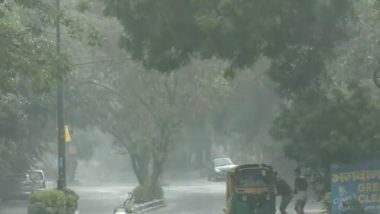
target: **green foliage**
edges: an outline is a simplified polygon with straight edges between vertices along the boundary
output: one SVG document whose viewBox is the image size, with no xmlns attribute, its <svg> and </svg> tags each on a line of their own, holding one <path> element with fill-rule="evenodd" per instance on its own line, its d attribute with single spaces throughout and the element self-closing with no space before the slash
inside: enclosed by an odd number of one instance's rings
<svg viewBox="0 0 380 214">
<path fill-rule="evenodd" d="M 36 192 L 31 195 L 29 199 L 28 214 L 66 214 L 65 211 L 65 198 L 64 193 L 57 190 L 48 190 L 44 191 Z"/>
<path fill-rule="evenodd" d="M 0 189 L 15 185 L 11 178 L 24 172 L 41 159 L 43 153 L 49 150 L 49 142 L 55 138 L 55 121 L 53 126 L 52 121 L 55 117 L 55 93 L 48 94 L 56 85 L 57 80 L 64 79 L 72 68 L 69 57 L 66 53 L 70 51 L 65 45 L 61 45 L 61 54 L 57 54 L 55 39 L 55 23 L 58 12 L 61 16 L 61 29 L 62 39 L 72 46 L 76 45 L 74 39 L 85 41 L 92 46 L 100 45 L 99 33 L 92 24 L 84 23 L 84 18 L 74 10 L 72 5 L 68 6 L 67 10 L 57 11 L 55 1 L 43 0 L 14 0 L 0 4 L 0 99 L 0 160 L 1 164 Z M 67 40 L 66 35 L 71 36 Z"/>
<path fill-rule="evenodd" d="M 28 214 L 73 214 L 78 206 L 78 200 L 79 198 L 76 193 L 70 190 L 63 192 L 56 190 L 46 190 L 44 191 L 39 191 L 32 194 L 29 199 Z"/>
<path fill-rule="evenodd" d="M 130 1 L 108 0 L 104 2 L 107 4 L 106 15 L 117 17 L 125 28 L 125 33 L 121 40 L 122 47 L 129 51 L 134 59 L 141 60 L 147 67 L 154 68 L 161 71 L 170 71 L 181 66 L 185 62 L 189 60 L 191 54 L 199 47 L 197 39 L 200 34 L 193 19 L 193 7 L 190 1 L 186 0 L 168 0 L 159 2 L 155 1 L 146 1 L 134 0 Z"/>
<path fill-rule="evenodd" d="M 37 5 L 41 5 L 43 2 L 43 0 L 15 0 L 16 3 L 22 5 L 26 7 L 33 8 L 31 7 L 36 7 Z"/>
<path fill-rule="evenodd" d="M 76 14 L 72 14 L 68 13 L 64 18 L 64 19 L 63 23 L 66 28 L 66 30 L 70 37 L 75 40 L 80 41 L 91 47 L 97 47 L 101 46 L 103 39 L 101 34 L 100 33 L 99 29 L 96 28 L 94 24 L 90 24 L 85 16 Z"/>
<path fill-rule="evenodd" d="M 21 77 L 28 77 L 36 88 L 40 90 L 45 89 L 49 89 L 54 80 L 60 78 L 68 72 L 68 58 L 63 54 L 59 56 L 55 54 L 55 44 L 39 33 L 35 32 L 35 28 L 29 24 L 30 20 L 26 20 L 21 14 L 27 13 L 35 19 L 37 15 L 32 13 L 32 9 L 26 9 L 14 4 L 9 3 L 0 5 L 0 15 L 1 13 L 0 26 L 1 30 L 0 44 L 2 48 L 0 51 L 0 72 L 1 89 L 10 90 Z M 41 25 L 41 30 L 44 28 Z"/>
<path fill-rule="evenodd" d="M 64 191 L 65 197 L 65 205 L 67 210 L 67 214 L 72 214 L 78 209 L 78 205 L 79 197 L 73 190 L 67 189 Z"/>
<path fill-rule="evenodd" d="M 272 0 L 266 1 L 238 0 L 167 0 L 158 2 L 153 0 L 105 0 L 106 7 L 105 14 L 118 18 L 125 30 L 120 43 L 136 60 L 142 61 L 145 66 L 166 72 L 170 72 L 182 66 L 195 54 L 199 54 L 203 57 L 216 56 L 230 62 L 232 68 L 239 68 L 249 66 L 255 63 L 261 56 L 265 56 L 273 60 L 269 75 L 278 84 L 280 92 L 287 95 L 297 92 L 318 83 L 318 78 L 323 73 L 325 66 L 325 60 L 331 59 L 333 46 L 344 37 L 343 23 L 347 12 L 351 10 L 351 4 L 350 0 L 328 1 L 278 1 Z M 227 76 L 231 76 L 231 69 L 227 69 Z"/>
<path fill-rule="evenodd" d="M 133 192 L 134 196 L 134 203 L 140 204 L 138 203 L 144 203 L 157 199 L 162 199 L 164 195 L 164 193 L 162 187 L 158 185 L 148 185 L 150 184 L 141 186 L 139 186 L 135 188 Z"/>
<path fill-rule="evenodd" d="M 336 47 L 333 51 L 334 55 L 333 60 L 325 60 L 326 68 L 325 76 L 319 80 L 321 84 L 312 86 L 313 90 L 306 90 L 299 97 L 290 100 L 275 122 L 272 133 L 276 139 L 281 141 L 287 155 L 301 164 L 311 167 L 316 170 L 324 172 L 324 181 L 318 182 L 324 186 L 323 191 L 318 190 L 319 195 L 329 190 L 329 163 L 346 163 L 379 158 L 378 148 L 379 130 L 378 119 L 379 101 L 377 97 L 378 91 L 373 91 L 374 85 L 371 79 L 373 72 L 379 66 L 377 59 L 380 55 L 376 38 L 380 35 L 379 31 L 369 29 L 378 29 L 378 12 L 375 1 L 355 2 L 353 12 L 346 20 L 346 30 L 350 35 L 350 39 Z"/>
<path fill-rule="evenodd" d="M 51 6 L 44 1 L 8 1 L 0 5 L 0 47 L 0 155 L 0 168 L 2 172 L 0 176 L 0 190 L 11 189 L 18 181 L 13 178 L 22 174 L 38 161 L 42 153 L 47 150 L 46 140 L 54 134 L 54 129 L 49 128 L 48 124 L 55 115 L 51 98 L 48 93 L 57 80 L 63 78 L 70 69 L 69 57 L 65 54 L 57 55 L 55 49 L 55 44 L 46 34 L 51 13 L 42 13 L 45 9 L 53 12 Z"/>
<path fill-rule="evenodd" d="M 36 99 L 35 95 L 28 97 L 20 95 L 9 94 L 5 95 L 0 95 L 0 110 L 1 114 L 0 119 L 0 163 L 1 161 L 0 169 L 2 172 L 0 176 L 0 188 L 5 191 L 1 192 L 6 194 L 7 190 L 11 190 L 14 183 L 19 181 L 14 179 L 14 178 L 28 170 L 41 156 L 40 154 L 46 150 L 46 140 L 54 131 L 46 126 L 50 120 L 48 119 L 52 111 L 44 105 L 41 99 Z"/>
<path fill-rule="evenodd" d="M 308 94 L 308 98 L 299 99 L 283 110 L 282 114 L 276 119 L 273 129 L 273 136 L 277 139 L 283 141 L 286 154 L 299 162 L 309 166 L 324 169 L 328 167 L 330 163 L 347 163 L 369 159 L 378 157 L 379 153 L 378 135 L 380 115 L 378 113 L 380 109 L 379 105 L 373 100 L 369 91 L 358 85 L 353 85 L 345 90 L 348 91 L 335 90 L 328 95 L 325 95 L 317 92 Z"/>
<path fill-rule="evenodd" d="M 91 7 L 91 1 L 89 0 L 76 0 L 75 2 L 75 6 L 78 11 L 83 13 L 84 12 L 88 11 Z"/>
</svg>

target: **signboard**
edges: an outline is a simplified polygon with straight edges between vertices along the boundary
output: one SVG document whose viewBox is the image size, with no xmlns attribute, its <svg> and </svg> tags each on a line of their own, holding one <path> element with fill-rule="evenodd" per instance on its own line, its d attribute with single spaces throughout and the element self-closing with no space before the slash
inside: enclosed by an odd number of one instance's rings
<svg viewBox="0 0 380 214">
<path fill-rule="evenodd" d="M 372 213 L 380 213 L 380 161 L 373 161 L 367 162 L 347 165 L 331 165 L 331 202 L 332 206 L 331 210 L 332 214 L 339 214 L 343 209 L 344 211 L 343 203 L 351 199 L 356 199 L 363 204 L 366 209 Z"/>
<path fill-rule="evenodd" d="M 70 143 L 71 141 L 71 137 L 70 133 L 69 128 L 66 124 L 64 127 L 64 135 L 65 143 Z"/>
</svg>

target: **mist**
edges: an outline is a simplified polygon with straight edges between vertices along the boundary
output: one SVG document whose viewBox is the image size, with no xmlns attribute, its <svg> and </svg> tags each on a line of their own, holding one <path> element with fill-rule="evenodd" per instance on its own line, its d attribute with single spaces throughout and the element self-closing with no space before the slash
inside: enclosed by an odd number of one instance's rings
<svg viewBox="0 0 380 214">
<path fill-rule="evenodd" d="M 0 214 L 22 214 L 133 213 L 137 212 L 198 214 L 215 213 L 235 214 L 344 213 L 361 208 L 360 214 L 378 212 L 378 178 L 343 179 L 344 175 L 367 171 L 378 171 L 380 116 L 379 94 L 380 82 L 378 36 L 380 10 L 377 1 L 315 1 L 304 3 L 296 1 L 178 0 L 157 1 L 149 0 L 72 0 L 36 1 L 0 0 Z M 375 188 L 357 189 L 364 181 L 374 184 Z"/>
</svg>

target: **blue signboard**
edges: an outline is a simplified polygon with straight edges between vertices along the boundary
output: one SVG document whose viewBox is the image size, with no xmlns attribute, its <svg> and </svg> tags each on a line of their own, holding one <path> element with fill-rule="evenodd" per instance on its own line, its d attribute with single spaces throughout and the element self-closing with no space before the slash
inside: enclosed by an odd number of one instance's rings
<svg viewBox="0 0 380 214">
<path fill-rule="evenodd" d="M 366 209 L 371 213 L 380 213 L 380 161 L 373 161 L 367 162 L 347 165 L 331 165 L 331 192 L 332 214 L 339 214 L 343 209 L 344 211 L 343 203 L 351 199 L 356 199 L 362 203 Z"/>
</svg>

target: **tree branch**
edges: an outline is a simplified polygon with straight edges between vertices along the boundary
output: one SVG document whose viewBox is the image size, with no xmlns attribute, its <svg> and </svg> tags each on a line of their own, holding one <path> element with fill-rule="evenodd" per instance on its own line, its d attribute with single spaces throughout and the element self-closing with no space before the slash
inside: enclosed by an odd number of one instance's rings
<svg viewBox="0 0 380 214">
<path fill-rule="evenodd" d="M 122 94 L 118 91 L 111 87 L 105 84 L 99 82 L 95 80 L 89 80 L 88 83 L 95 85 L 107 90 L 108 91 L 117 96 L 121 98 L 123 98 Z"/>
<path fill-rule="evenodd" d="M 138 95 L 136 96 L 138 100 L 144 107 L 152 116 L 155 120 L 158 120 L 158 117 L 149 105 L 149 104 L 144 101 L 141 97 L 142 96 L 138 96 Z"/>
</svg>

